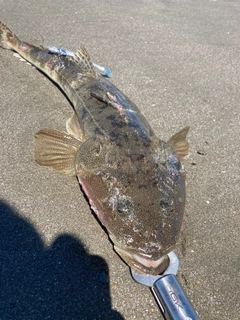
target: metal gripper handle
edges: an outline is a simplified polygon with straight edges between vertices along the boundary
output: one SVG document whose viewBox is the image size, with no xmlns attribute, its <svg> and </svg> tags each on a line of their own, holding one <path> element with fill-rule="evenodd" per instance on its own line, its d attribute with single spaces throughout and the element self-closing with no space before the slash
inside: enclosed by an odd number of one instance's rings
<svg viewBox="0 0 240 320">
<path fill-rule="evenodd" d="M 164 316 L 166 320 L 200 320 L 193 308 L 192 304 L 188 299 L 183 289 L 174 274 L 168 274 L 159 278 L 153 285 L 151 289 Z"/>
</svg>

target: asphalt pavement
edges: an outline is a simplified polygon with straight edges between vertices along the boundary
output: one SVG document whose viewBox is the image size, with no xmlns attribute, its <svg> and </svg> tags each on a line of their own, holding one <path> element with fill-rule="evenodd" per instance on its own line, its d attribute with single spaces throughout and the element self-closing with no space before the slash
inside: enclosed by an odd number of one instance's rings
<svg viewBox="0 0 240 320">
<path fill-rule="evenodd" d="M 9 26 L 22 40 L 39 45 L 50 45 L 76 51 L 82 44 L 88 49 L 94 62 L 110 69 L 113 74 L 112 82 L 136 103 L 159 137 L 165 140 L 186 125 L 192 127 L 189 134 L 190 156 L 183 162 L 187 172 L 187 199 L 184 220 L 179 241 L 175 250 L 180 260 L 178 279 L 199 314 L 200 319 L 239 319 L 240 309 L 240 178 L 240 4 L 239 0 L 193 1 L 189 0 L 93 1 L 18 1 L 0 0 L 0 20 Z M 1 174 L 0 241 L 0 320 L 35 319 L 70 319 L 75 320 L 112 319 L 139 319 L 150 320 L 161 319 L 161 314 L 149 289 L 133 281 L 128 268 L 114 252 L 106 234 L 95 218 L 75 179 L 38 165 L 33 159 L 34 135 L 40 128 L 49 127 L 64 130 L 66 121 L 72 114 L 71 107 L 65 97 L 53 83 L 34 68 L 15 58 L 12 52 L 0 49 L 1 150 L 0 157 Z"/>
</svg>

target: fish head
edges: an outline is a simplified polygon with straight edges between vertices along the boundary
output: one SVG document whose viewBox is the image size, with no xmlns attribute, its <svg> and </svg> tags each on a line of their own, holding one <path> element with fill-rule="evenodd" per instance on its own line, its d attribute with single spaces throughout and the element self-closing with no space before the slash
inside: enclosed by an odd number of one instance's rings
<svg viewBox="0 0 240 320">
<path fill-rule="evenodd" d="M 132 177 L 131 183 L 125 188 L 118 187 L 110 201 L 114 206 L 115 225 L 113 227 L 114 221 L 109 229 L 115 231 L 109 233 L 114 245 L 116 251 L 130 267 L 141 272 L 149 274 L 161 274 L 166 263 L 167 254 L 174 249 L 179 235 L 184 212 L 185 198 L 185 185 L 184 176 L 180 170 L 181 164 L 171 148 L 165 145 L 164 155 L 165 159 L 164 164 L 159 166 L 159 158 L 158 163 L 145 159 L 142 164 L 138 162 L 137 170 Z"/>
<path fill-rule="evenodd" d="M 99 156 L 98 163 L 91 167 L 91 170 L 78 166 L 77 172 L 82 172 L 78 176 L 83 189 L 89 200 L 91 206 L 98 218 L 105 227 L 117 253 L 132 269 L 148 274 L 161 274 L 166 256 L 175 247 L 179 234 L 183 216 L 185 199 L 185 186 L 184 175 L 181 170 L 181 165 L 175 152 L 167 143 L 161 141 L 159 145 L 152 150 L 144 153 L 140 151 L 134 154 L 122 153 L 113 149 L 103 152 L 104 157 Z"/>
</svg>

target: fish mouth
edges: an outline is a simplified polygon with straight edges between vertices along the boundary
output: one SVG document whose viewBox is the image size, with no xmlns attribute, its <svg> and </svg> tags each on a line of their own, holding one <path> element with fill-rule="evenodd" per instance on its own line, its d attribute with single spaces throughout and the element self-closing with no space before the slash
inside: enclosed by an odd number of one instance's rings
<svg viewBox="0 0 240 320">
<path fill-rule="evenodd" d="M 169 264 L 169 259 L 167 255 L 163 256 L 156 260 L 155 260 L 151 258 L 146 255 L 142 255 L 138 253 L 128 251 L 123 249 L 116 246 L 114 246 L 114 248 L 117 253 L 129 266 L 131 268 L 141 273 L 156 275 L 162 274 L 165 271 Z"/>
</svg>

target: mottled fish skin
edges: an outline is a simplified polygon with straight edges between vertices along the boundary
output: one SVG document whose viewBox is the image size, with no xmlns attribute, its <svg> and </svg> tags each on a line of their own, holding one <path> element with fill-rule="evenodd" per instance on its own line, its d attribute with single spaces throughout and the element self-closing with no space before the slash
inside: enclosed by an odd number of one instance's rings
<svg viewBox="0 0 240 320">
<path fill-rule="evenodd" d="M 151 274 L 160 274 L 163 270 L 162 258 L 175 248 L 179 234 L 183 217 L 185 201 L 185 174 L 180 162 L 188 152 L 188 145 L 186 138 L 189 128 L 185 128 L 171 138 L 167 143 L 156 137 L 151 127 L 135 105 L 118 89 L 95 71 L 86 49 L 82 48 L 71 58 L 49 53 L 47 49 L 36 47 L 21 41 L 2 23 L 0 23 L 0 45 L 7 49 L 11 49 L 17 52 L 24 58 L 46 74 L 61 87 L 72 103 L 75 113 L 73 117 L 67 122 L 68 134 L 52 129 L 44 129 L 36 134 L 35 151 L 35 158 L 38 163 L 49 166 L 64 173 L 77 175 L 80 184 L 98 218 L 107 230 L 117 252 L 128 265 L 138 271 Z"/>
</svg>

